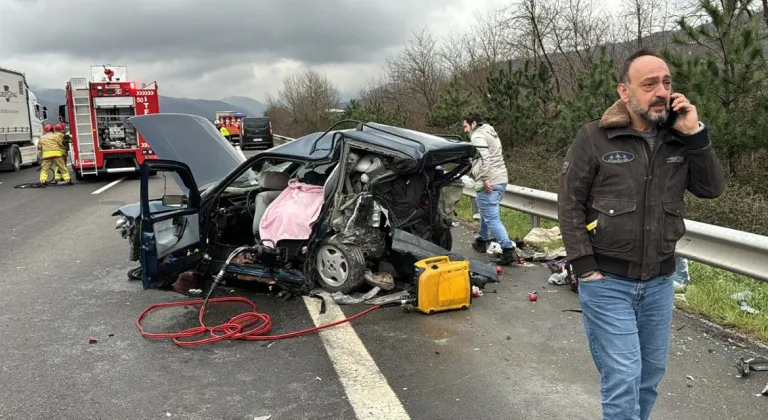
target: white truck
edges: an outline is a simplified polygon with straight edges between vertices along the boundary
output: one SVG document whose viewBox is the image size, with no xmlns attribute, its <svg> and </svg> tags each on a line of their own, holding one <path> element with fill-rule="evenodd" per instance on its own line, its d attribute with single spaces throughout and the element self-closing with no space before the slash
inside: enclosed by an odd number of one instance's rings
<svg viewBox="0 0 768 420">
<path fill-rule="evenodd" d="M 23 73 L 7 69 L 0 68 L 0 170 L 20 171 L 22 165 L 31 164 L 41 164 L 37 151 L 37 143 L 43 132 L 43 123 L 47 118 L 47 108 L 40 106 L 35 95 L 30 91 Z"/>
</svg>

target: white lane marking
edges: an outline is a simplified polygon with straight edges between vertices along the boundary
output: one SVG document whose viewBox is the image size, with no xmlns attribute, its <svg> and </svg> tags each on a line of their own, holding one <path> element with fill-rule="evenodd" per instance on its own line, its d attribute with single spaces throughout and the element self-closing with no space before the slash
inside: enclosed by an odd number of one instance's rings
<svg viewBox="0 0 768 420">
<path fill-rule="evenodd" d="M 355 413 L 358 420 L 378 420 L 382 419 L 393 420 L 410 420 L 409 416 L 395 393 L 388 383 L 357 334 L 349 323 L 345 323 L 324 330 L 319 333 L 334 367 L 346 392 L 349 401 Z M 304 301 L 316 327 L 341 320 L 346 318 L 338 305 L 332 301 L 326 301 L 326 314 L 319 314 L 320 301 L 316 298 L 304 296 Z"/>
<path fill-rule="evenodd" d="M 125 177 L 122 177 L 102 187 L 91 193 L 92 195 L 96 195 L 116 185 L 125 179 Z"/>
<path fill-rule="evenodd" d="M 240 154 L 243 158 L 247 159 L 247 158 L 244 154 L 240 146 L 239 145 L 234 147 L 236 148 L 236 149 Z"/>
</svg>

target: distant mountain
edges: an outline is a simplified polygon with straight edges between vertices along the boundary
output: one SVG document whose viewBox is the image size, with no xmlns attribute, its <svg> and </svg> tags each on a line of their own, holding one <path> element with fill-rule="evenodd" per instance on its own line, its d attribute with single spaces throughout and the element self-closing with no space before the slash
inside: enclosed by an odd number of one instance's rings
<svg viewBox="0 0 768 420">
<path fill-rule="evenodd" d="M 232 96 L 222 99 L 221 101 L 243 109 L 247 110 L 247 115 L 254 116 L 262 116 L 267 107 L 264 103 L 247 97 Z"/>
<path fill-rule="evenodd" d="M 177 98 L 160 95 L 160 113 L 179 113 L 196 115 L 213 120 L 217 111 L 232 111 L 241 112 L 253 116 L 261 116 L 266 106 L 260 102 L 249 98 L 241 97 L 231 97 L 221 101 L 214 100 Z M 65 103 L 65 91 L 61 89 L 36 89 L 32 86 L 33 91 L 42 105 L 47 107 L 49 115 L 48 122 L 58 122 L 58 107 Z"/>
</svg>

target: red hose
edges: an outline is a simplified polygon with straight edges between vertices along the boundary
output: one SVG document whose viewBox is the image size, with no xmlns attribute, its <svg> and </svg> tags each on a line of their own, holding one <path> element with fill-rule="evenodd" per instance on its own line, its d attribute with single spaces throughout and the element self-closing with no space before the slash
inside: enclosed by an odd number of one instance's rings
<svg viewBox="0 0 768 420">
<path fill-rule="evenodd" d="M 241 297 L 227 297 L 223 298 L 211 298 L 207 303 L 236 302 L 242 302 L 250 305 L 253 310 L 233 317 L 225 323 L 217 326 L 209 327 L 204 324 L 203 319 L 206 308 L 204 299 L 189 301 L 162 303 L 153 305 L 143 311 L 137 319 L 136 324 L 139 331 L 145 338 L 158 339 L 171 338 L 176 345 L 187 347 L 227 340 L 272 341 L 295 337 L 312 333 L 354 320 L 380 308 L 382 305 L 376 305 L 366 310 L 345 319 L 332 323 L 294 332 L 276 335 L 266 335 L 271 331 L 272 325 L 270 315 L 257 312 L 255 303 L 248 299 Z M 140 322 L 152 311 L 161 308 L 184 306 L 188 305 L 201 305 L 199 316 L 200 326 L 191 328 L 177 333 L 149 333 L 145 331 Z M 200 336 L 209 332 L 210 337 L 197 340 L 183 341 L 179 338 L 190 338 Z M 255 325 L 251 330 L 244 330 Z"/>
</svg>

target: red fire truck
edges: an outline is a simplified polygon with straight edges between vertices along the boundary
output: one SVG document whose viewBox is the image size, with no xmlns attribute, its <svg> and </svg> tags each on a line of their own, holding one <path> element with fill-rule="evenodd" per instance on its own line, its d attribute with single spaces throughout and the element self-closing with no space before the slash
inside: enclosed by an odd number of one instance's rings
<svg viewBox="0 0 768 420">
<path fill-rule="evenodd" d="M 73 78 L 66 84 L 66 105 L 59 106 L 59 120 L 69 125 L 72 142 L 72 164 L 76 179 L 81 180 L 86 176 L 97 176 L 109 173 L 138 173 L 145 159 L 158 159 L 153 151 L 127 120 L 132 116 L 159 113 L 159 96 L 156 82 L 145 86 L 129 79 L 126 66 L 92 66 L 90 80 L 83 78 Z"/>
</svg>

